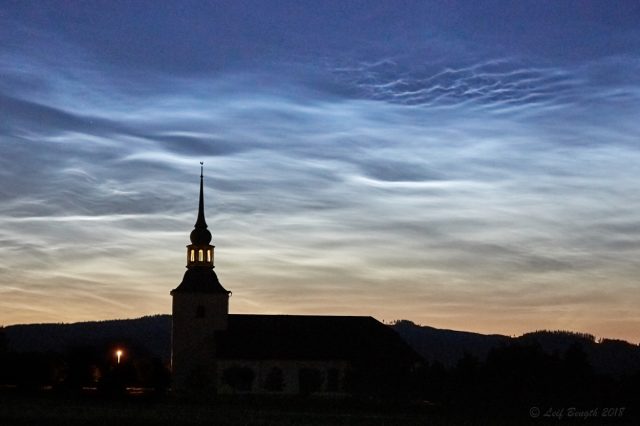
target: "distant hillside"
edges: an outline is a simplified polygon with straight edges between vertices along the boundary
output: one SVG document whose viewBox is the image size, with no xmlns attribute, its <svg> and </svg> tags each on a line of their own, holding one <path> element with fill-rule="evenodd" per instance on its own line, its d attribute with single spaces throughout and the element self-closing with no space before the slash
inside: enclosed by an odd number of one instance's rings
<svg viewBox="0 0 640 426">
<path fill-rule="evenodd" d="M 483 360 L 491 348 L 508 343 L 512 338 L 501 335 L 487 335 L 476 333 L 435 328 L 427 326 L 419 326 L 408 320 L 401 320 L 391 326 L 412 347 L 429 362 L 438 361 L 448 367 L 452 366 L 467 353 Z"/>
<path fill-rule="evenodd" d="M 516 338 L 500 335 L 486 335 L 475 333 L 432 328 L 427 326 L 420 326 L 406 320 L 402 320 L 390 326 L 397 332 L 420 354 L 428 361 L 438 361 L 449 367 L 455 365 L 466 353 L 484 360 L 491 349 L 509 344 L 532 345 L 539 345 L 546 353 L 562 355 L 566 353 L 572 345 L 580 345 L 587 356 L 589 362 L 597 372 L 608 374 L 619 375 L 624 373 L 640 371 L 640 346 L 620 340 L 603 339 L 597 343 L 593 335 L 563 331 L 539 331 L 528 333 Z"/>
<path fill-rule="evenodd" d="M 536 343 L 549 353 L 565 353 L 573 345 L 580 345 L 584 350 L 591 365 L 599 372 L 608 374 L 619 375 L 627 372 L 640 371 L 640 346 L 622 340 L 602 339 L 598 343 L 592 335 L 580 333 L 573 333 L 565 331 L 539 331 L 528 333 L 516 339 L 521 343 Z"/>
<path fill-rule="evenodd" d="M 562 355 L 573 345 L 581 345 L 591 365 L 599 372 L 616 375 L 628 372 L 640 371 L 640 347 L 624 341 L 604 339 L 597 343 L 592 335 L 559 331 L 538 331 L 515 338 L 501 335 L 486 335 L 475 333 L 442 329 L 417 325 L 405 319 L 390 326 L 411 346 L 429 362 L 437 361 L 448 367 L 454 366 L 466 353 L 484 360 L 491 349 L 512 344 L 531 345 L 539 345 L 546 353 Z M 115 344 L 134 346 L 139 351 L 147 352 L 168 362 L 170 356 L 171 319 L 170 315 L 158 315 L 133 319 L 75 323 L 71 324 L 37 324 L 8 326 L 3 329 L 8 349 L 17 352 L 64 352 L 80 347 L 105 347 Z"/>
<path fill-rule="evenodd" d="M 40 324 L 14 325 L 5 327 L 6 341 L 9 350 L 17 352 L 65 352 L 71 349 L 81 347 L 103 347 L 112 344 L 132 344 L 138 349 L 152 354 L 166 361 L 170 359 L 171 315 L 157 315 L 133 319 L 113 320 L 75 323 L 69 324 Z"/>
</svg>

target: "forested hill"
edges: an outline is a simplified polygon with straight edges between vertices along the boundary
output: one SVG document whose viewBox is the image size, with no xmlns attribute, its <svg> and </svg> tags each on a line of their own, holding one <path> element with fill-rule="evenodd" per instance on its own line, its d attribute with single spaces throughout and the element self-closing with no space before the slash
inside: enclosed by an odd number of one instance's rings
<svg viewBox="0 0 640 426">
<path fill-rule="evenodd" d="M 42 324 L 12 325 L 4 328 L 7 348 L 12 351 L 19 352 L 66 352 L 74 349 L 86 347 L 104 347 L 114 345 L 122 345 L 135 348 L 139 351 L 147 352 L 168 362 L 170 356 L 171 315 L 156 315 L 133 319 L 111 320 L 102 321 L 82 322 L 67 324 L 58 324 L 54 323 Z"/>
<path fill-rule="evenodd" d="M 486 335 L 468 332 L 440 329 L 418 325 L 404 319 L 391 326 L 419 353 L 429 362 L 438 361 L 448 368 L 454 365 L 467 354 L 483 361 L 493 348 L 518 345 L 529 347 L 534 346 L 549 354 L 564 357 L 569 351 L 579 348 L 583 351 L 587 361 L 598 373 L 617 375 L 640 371 L 640 346 L 622 340 L 604 339 L 597 341 L 593 335 L 566 331 L 551 331 L 545 330 L 528 333 L 518 337 L 510 337 L 502 335 Z"/>
<path fill-rule="evenodd" d="M 597 341 L 592 335 L 559 331 L 538 331 L 514 338 L 501 335 L 487 335 L 422 326 L 403 320 L 390 325 L 401 337 L 430 363 L 437 361 L 448 367 L 454 366 L 465 354 L 483 360 L 495 348 L 511 345 L 538 346 L 547 353 L 562 356 L 573 347 L 581 347 L 589 362 L 597 372 L 612 374 L 640 371 L 640 346 L 623 341 L 604 339 Z M 153 355 L 167 362 L 170 356 L 171 315 L 157 315 L 133 319 L 75 323 L 71 324 L 37 324 L 8 326 L 0 330 L 4 335 L 4 343 L 0 342 L 6 349 L 16 352 L 63 352 L 84 347 L 99 348 L 120 345 Z"/>
<path fill-rule="evenodd" d="M 411 346 L 428 361 L 439 361 L 447 367 L 452 366 L 466 354 L 471 355 L 483 360 L 492 348 L 509 343 L 513 339 L 503 335 L 487 335 L 469 332 L 435 328 L 427 326 L 419 326 L 408 320 L 401 320 L 390 326 Z"/>
</svg>

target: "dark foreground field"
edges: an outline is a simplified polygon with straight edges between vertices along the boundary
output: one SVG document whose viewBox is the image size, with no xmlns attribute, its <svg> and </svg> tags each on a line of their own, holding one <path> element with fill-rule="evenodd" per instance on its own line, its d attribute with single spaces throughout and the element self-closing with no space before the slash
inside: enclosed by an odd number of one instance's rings
<svg viewBox="0 0 640 426">
<path fill-rule="evenodd" d="M 603 417 L 602 407 L 591 407 L 598 410 L 595 416 L 571 418 L 568 410 L 551 412 L 546 416 L 547 408 L 543 406 L 539 413 L 533 412 L 533 417 L 529 410 L 505 408 L 454 410 L 419 404 L 405 404 L 364 401 L 342 401 L 287 399 L 273 400 L 238 399 L 194 403 L 176 400 L 171 397 L 107 399 L 95 396 L 79 395 L 62 395 L 49 392 L 33 393 L 0 392 L 0 426 L 23 425 L 102 425 L 115 426 L 138 425 L 253 425 L 257 426 L 354 425 L 452 426 L 463 425 L 626 425 L 637 424 L 630 411 L 614 417 Z"/>
</svg>

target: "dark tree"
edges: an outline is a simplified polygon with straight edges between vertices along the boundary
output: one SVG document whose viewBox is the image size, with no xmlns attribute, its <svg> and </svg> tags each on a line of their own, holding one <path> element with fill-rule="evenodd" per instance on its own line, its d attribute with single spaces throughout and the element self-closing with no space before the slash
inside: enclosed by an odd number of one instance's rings
<svg viewBox="0 0 640 426">
<path fill-rule="evenodd" d="M 6 332 L 3 326 L 0 326 L 0 356 L 6 353 L 7 351 L 7 343 Z"/>
<path fill-rule="evenodd" d="M 320 391 L 322 386 L 323 380 L 322 374 L 320 370 L 313 368 L 301 368 L 299 371 L 299 382 L 300 394 L 307 395 L 316 392 Z"/>
<path fill-rule="evenodd" d="M 340 383 L 339 370 L 336 368 L 330 368 L 327 372 L 327 391 L 332 392 L 336 392 L 340 390 Z"/>
<path fill-rule="evenodd" d="M 284 388 L 284 378 L 282 369 L 278 367 L 273 367 L 267 374 L 264 385 L 264 389 L 269 391 L 276 392 L 281 392 Z"/>
<path fill-rule="evenodd" d="M 102 358 L 96 348 L 87 346 L 88 347 L 75 347 L 70 349 L 66 356 L 68 367 L 65 383 L 68 388 L 78 389 L 84 386 L 91 386 L 96 385 L 101 378 L 104 372 L 102 366 Z"/>
<path fill-rule="evenodd" d="M 254 371 L 251 368 L 235 366 L 227 368 L 223 371 L 222 378 L 223 382 L 228 385 L 234 390 L 237 391 L 246 392 L 251 391 L 255 375 Z"/>
</svg>

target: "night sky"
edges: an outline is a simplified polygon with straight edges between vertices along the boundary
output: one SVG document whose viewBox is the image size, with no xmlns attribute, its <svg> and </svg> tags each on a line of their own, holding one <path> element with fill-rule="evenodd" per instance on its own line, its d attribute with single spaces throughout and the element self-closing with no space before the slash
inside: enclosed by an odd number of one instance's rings
<svg viewBox="0 0 640 426">
<path fill-rule="evenodd" d="M 122 1 L 4 1 L 0 5 L 0 324 L 128 318 L 171 311 L 169 291 L 179 284 L 185 269 L 188 237 L 196 218 L 200 160 L 205 162 L 207 220 L 216 246 L 216 270 L 224 286 L 232 292 L 230 312 L 371 315 L 386 321 L 406 318 L 425 325 L 490 333 L 517 334 L 543 328 L 591 332 L 597 336 L 640 340 L 640 3 L 631 1 L 237 1 L 198 2 Z"/>
</svg>

